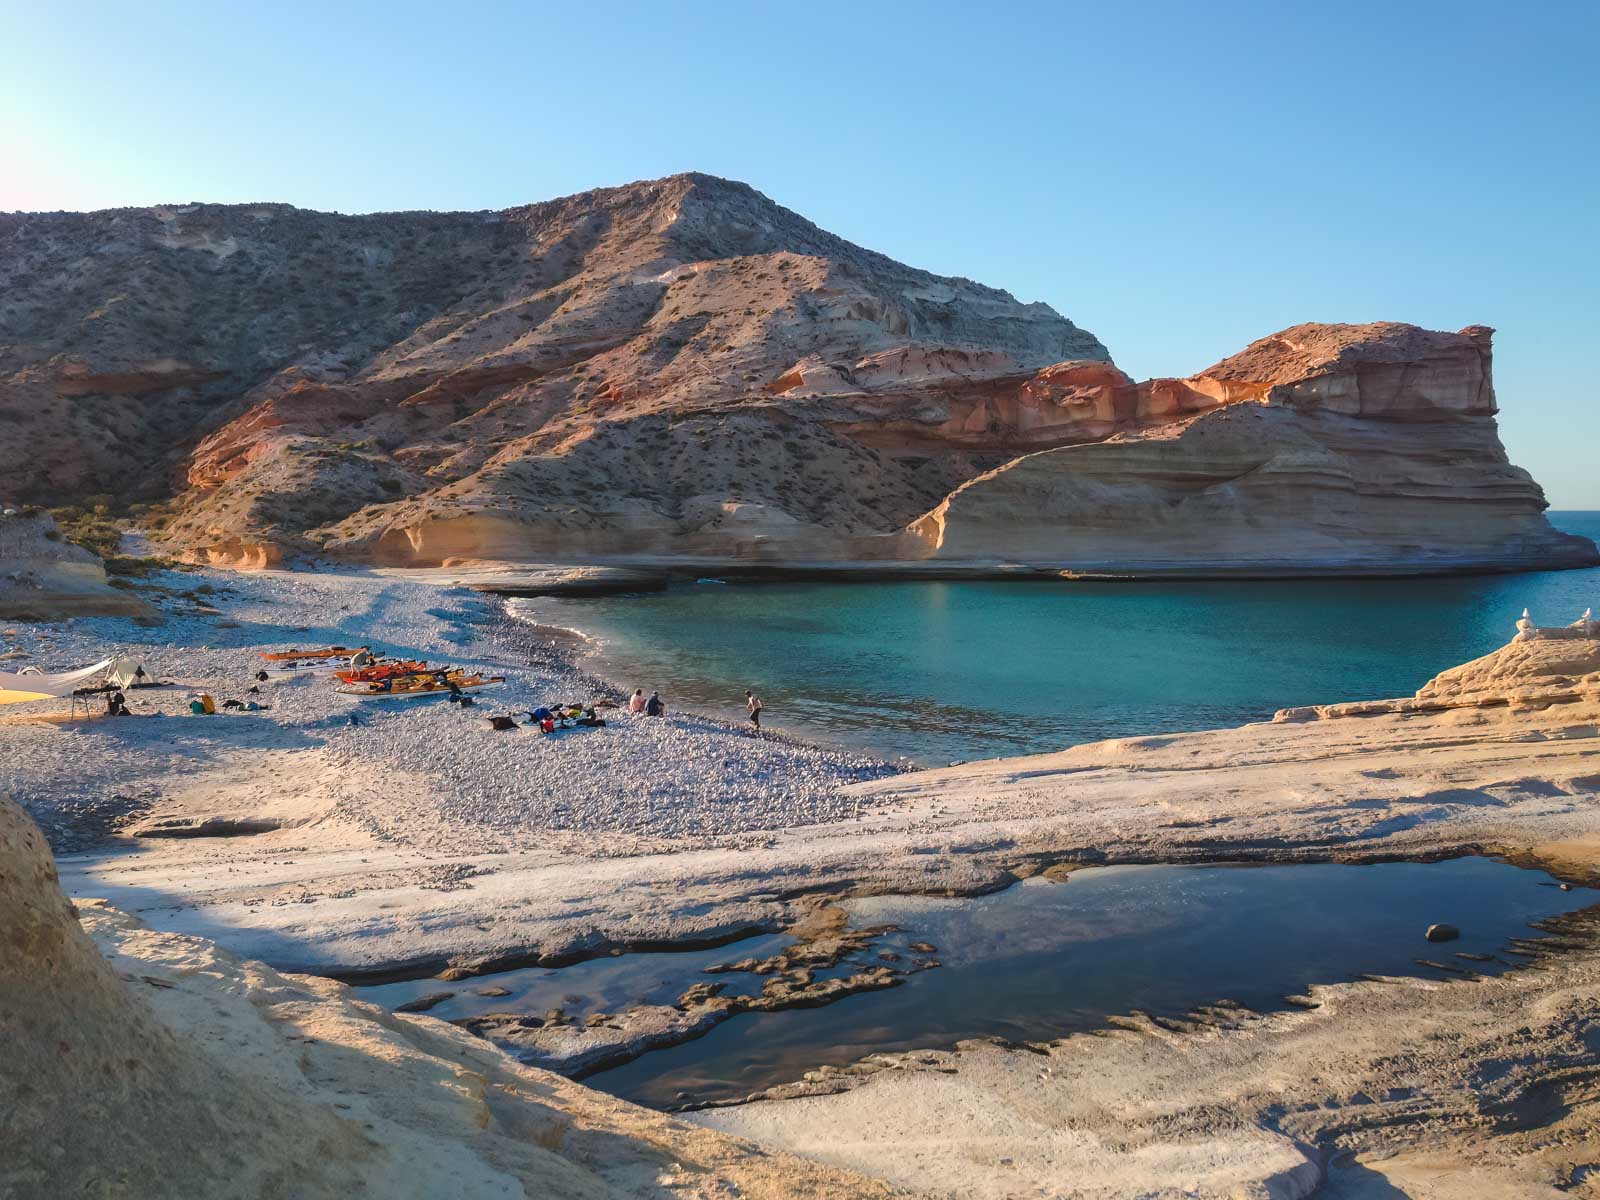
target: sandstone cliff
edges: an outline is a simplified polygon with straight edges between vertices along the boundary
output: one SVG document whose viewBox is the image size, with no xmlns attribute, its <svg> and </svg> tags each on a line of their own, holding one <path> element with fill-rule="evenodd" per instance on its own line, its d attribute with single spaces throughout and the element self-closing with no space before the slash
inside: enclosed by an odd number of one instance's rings
<svg viewBox="0 0 1600 1200">
<path fill-rule="evenodd" d="M 344 217 L 273 205 L 176 207 L 0 218 L 0 381 L 0 467 L 24 498 L 52 502 L 100 490 L 126 499 L 177 497 L 160 536 L 169 552 L 197 561 L 262 567 L 311 550 L 414 566 L 468 559 L 697 559 L 773 566 L 863 564 L 922 570 L 1319 571 L 1557 566 L 1592 560 L 1593 548 L 1551 532 L 1536 484 L 1507 464 L 1494 429 L 1487 329 L 1436 335 L 1403 325 L 1295 327 L 1191 378 L 1132 382 L 1095 338 L 1050 310 L 969 281 L 922 273 L 829 234 L 740 183 L 687 174 L 498 212 Z"/>
<path fill-rule="evenodd" d="M 1487 327 L 1442 334 L 1395 323 L 1297 326 L 1262 340 L 1190 379 L 1153 381 L 1132 392 L 1180 395 L 1201 412 L 1152 429 L 1027 455 L 970 481 L 909 526 L 898 550 L 901 556 L 954 564 L 1021 563 L 1076 571 L 1145 574 L 1394 573 L 1587 565 L 1597 561 L 1593 543 L 1556 532 L 1544 517 L 1544 495 L 1528 473 L 1509 464 L 1497 433 Z M 1133 404 L 1119 390 L 1103 407 Z"/>
<path fill-rule="evenodd" d="M 513 509 L 534 527 L 529 541 L 566 540 L 598 525 L 602 547 L 642 509 L 673 525 L 719 525 L 724 499 L 746 505 L 736 522 L 839 530 L 902 524 L 1005 453 L 974 463 L 964 447 L 903 462 L 835 434 L 830 423 L 907 417 L 959 421 L 989 379 L 1019 379 L 1060 359 L 1106 359 L 1101 343 L 1047 308 L 968 281 L 919 272 L 829 234 L 742 184 L 688 174 L 495 213 L 332 216 L 277 206 L 207 206 L 0 218 L 0 419 L 16 430 L 0 447 L 0 465 L 26 498 L 52 502 L 85 490 L 127 495 L 182 490 L 185 499 L 168 541 L 196 557 L 257 564 L 324 542 L 364 551 L 411 525 Z M 386 500 L 334 535 L 304 535 Z"/>
</svg>

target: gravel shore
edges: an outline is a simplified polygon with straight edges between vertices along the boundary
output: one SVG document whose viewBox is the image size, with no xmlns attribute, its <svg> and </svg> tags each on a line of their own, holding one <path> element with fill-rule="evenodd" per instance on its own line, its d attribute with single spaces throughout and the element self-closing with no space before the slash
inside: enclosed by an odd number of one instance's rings
<svg viewBox="0 0 1600 1200">
<path fill-rule="evenodd" d="M 621 698 L 622 692 L 576 667 L 571 636 L 509 618 L 501 601 L 472 592 L 351 572 L 237 575 L 200 571 L 156 576 L 167 623 L 148 629 L 122 619 L 84 619 L 58 626 L 9 625 L 0 646 L 26 656 L 10 661 L 55 671 L 127 652 L 172 687 L 130 692 L 136 718 L 55 725 L 11 720 L 1 727 L 0 792 L 14 795 L 46 830 L 58 852 L 80 849 L 153 809 L 187 781 L 261 776 L 260 789 L 281 790 L 289 781 L 319 800 L 300 815 L 354 824 L 382 840 L 449 851 L 517 848 L 554 834 L 565 851 L 633 852 L 641 842 L 711 844 L 732 836 L 839 820 L 856 814 L 860 804 L 841 795 L 840 786 L 893 774 L 894 766 L 679 712 L 654 720 L 607 709 L 604 729 L 573 728 L 548 738 L 527 727 L 496 733 L 485 718 L 498 712 L 520 716 L 541 703 Z M 372 704 L 337 695 L 325 675 L 256 684 L 257 651 L 319 644 L 370 645 L 379 652 L 474 667 L 508 677 L 466 709 L 440 700 Z M 261 711 L 189 717 L 187 699 L 196 692 L 263 704 Z M 10 707 L 9 719 L 64 709 L 62 701 Z"/>
</svg>

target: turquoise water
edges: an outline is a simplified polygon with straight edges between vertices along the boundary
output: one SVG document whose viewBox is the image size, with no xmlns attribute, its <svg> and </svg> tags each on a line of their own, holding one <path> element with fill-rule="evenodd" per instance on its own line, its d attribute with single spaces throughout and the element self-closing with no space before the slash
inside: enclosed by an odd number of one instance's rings
<svg viewBox="0 0 1600 1200">
<path fill-rule="evenodd" d="M 660 689 L 667 703 L 742 718 L 744 687 L 763 697 L 767 727 L 927 764 L 1040 751 L 1107 737 L 1228 726 L 1265 717 L 1284 706 L 1408 695 L 1439 671 L 1504 645 L 1525 605 L 1542 624 L 1567 623 L 1600 601 L 1600 569 L 1428 579 L 1200 582 L 968 582 L 688 584 L 653 595 L 525 602 L 540 619 L 585 631 L 604 642 L 591 667 L 620 686 Z M 1600 513 L 1551 513 L 1553 522 L 1566 531 L 1600 539 Z"/>
</svg>

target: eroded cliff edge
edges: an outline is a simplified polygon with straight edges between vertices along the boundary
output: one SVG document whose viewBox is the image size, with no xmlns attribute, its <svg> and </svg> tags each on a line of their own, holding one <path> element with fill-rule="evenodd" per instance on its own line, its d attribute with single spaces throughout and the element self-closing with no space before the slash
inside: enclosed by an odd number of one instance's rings
<svg viewBox="0 0 1600 1200">
<path fill-rule="evenodd" d="M 1020 562 L 1087 572 L 1150 574 L 1404 573 L 1592 565 L 1595 545 L 1551 528 L 1542 491 L 1527 472 L 1509 463 L 1496 429 L 1489 328 L 1473 326 L 1452 335 L 1389 322 L 1365 325 L 1300 325 L 1264 339 L 1193 377 L 1104 392 L 1094 399 L 1110 415 L 1137 410 L 1145 390 L 1171 389 L 1212 407 L 1163 426 L 1026 455 L 965 484 L 907 529 L 899 551 L 902 556 L 949 563 Z"/>
<path fill-rule="evenodd" d="M 1295 326 L 1191 377 L 1133 382 L 1108 362 L 1070 360 L 1028 375 L 970 385 L 961 403 L 928 403 L 915 414 L 903 405 L 878 419 L 820 420 L 817 406 L 839 400 L 836 377 L 791 383 L 790 407 L 683 431 L 671 422 L 654 431 L 677 479 L 719 490 L 664 504 L 624 480 L 660 478 L 624 434 L 608 428 L 575 455 L 617 484 L 579 505 L 540 505 L 540 491 L 513 493 L 503 479 L 362 511 L 328 532 L 330 547 L 414 566 L 469 559 L 670 560 L 677 557 L 748 567 L 955 574 L 1282 575 L 1400 574 L 1587 566 L 1600 561 L 1592 542 L 1553 529 L 1539 484 L 1508 461 L 1496 428 L 1489 328 L 1442 334 L 1399 323 Z M 926 513 L 890 530 L 890 511 L 873 505 L 888 465 L 927 461 L 1042 444 L 962 483 Z M 743 475 L 685 466 L 707 452 L 742 465 Z M 824 511 L 794 512 L 790 496 L 820 488 Z M 790 428 L 783 436 L 757 428 L 780 412 Z M 751 437 L 730 449 L 723 436 L 742 426 Z M 833 456 L 807 442 L 825 428 Z"/>
</svg>

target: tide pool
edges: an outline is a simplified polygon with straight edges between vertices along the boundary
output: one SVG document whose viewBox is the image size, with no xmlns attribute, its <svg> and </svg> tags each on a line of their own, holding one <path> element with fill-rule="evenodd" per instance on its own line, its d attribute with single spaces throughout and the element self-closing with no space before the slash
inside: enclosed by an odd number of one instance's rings
<svg viewBox="0 0 1600 1200">
<path fill-rule="evenodd" d="M 1047 1040 L 1104 1026 L 1113 1015 L 1140 1011 L 1170 1017 L 1225 999 L 1262 1012 L 1288 1007 L 1283 997 L 1368 974 L 1458 979 L 1462 971 L 1494 975 L 1520 959 L 1505 949 L 1510 939 L 1539 937 L 1527 923 L 1589 906 L 1596 896 L 1589 888 L 1564 893 L 1550 876 L 1479 858 L 1447 862 L 1257 867 L 1119 867 L 1082 870 L 1061 885 L 1035 879 L 987 897 L 956 900 L 892 896 L 848 900 L 854 924 L 899 927 L 881 945 L 910 959 L 909 944 L 932 945 L 940 967 L 912 974 L 898 987 L 851 997 L 827 1007 L 735 1016 L 700 1038 L 588 1077 L 589 1086 L 654 1107 L 735 1097 L 798 1078 L 818 1065 L 846 1066 L 870 1054 L 952 1046 L 964 1038 Z M 1424 931 L 1436 921 L 1458 925 L 1461 938 L 1442 945 L 1427 942 Z"/>
</svg>

